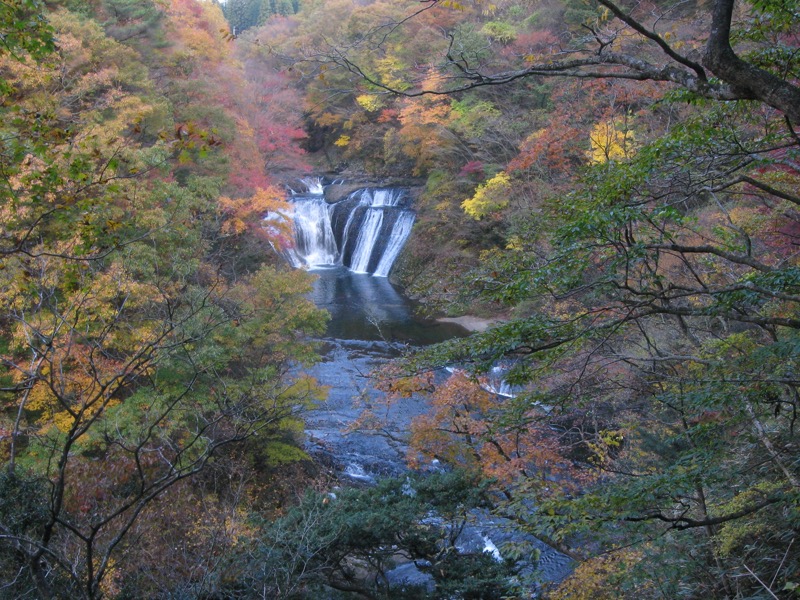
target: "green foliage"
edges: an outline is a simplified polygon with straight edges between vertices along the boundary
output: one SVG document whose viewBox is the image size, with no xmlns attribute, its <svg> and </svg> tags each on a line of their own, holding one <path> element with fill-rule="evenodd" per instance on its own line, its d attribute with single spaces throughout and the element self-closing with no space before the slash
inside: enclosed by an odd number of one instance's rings
<svg viewBox="0 0 800 600">
<path fill-rule="evenodd" d="M 225 16 L 232 29 L 238 35 L 251 28 L 266 23 L 272 16 L 287 16 L 296 14 L 300 9 L 300 0 L 230 0 L 222 5 Z"/>
<path fill-rule="evenodd" d="M 451 104 L 452 118 L 452 122 L 455 129 L 469 138 L 480 138 L 491 124 L 500 117 L 501 113 L 491 102 L 473 99 L 462 101 L 458 101 L 454 100 Z"/>
<path fill-rule="evenodd" d="M 2 38 L 11 44 L 0 55 L 4 83 L 0 137 L 0 360 L 3 386 L 0 449 L 4 464 L 0 484 L 0 576 L 14 597 L 118 597 L 128 584 L 142 586 L 136 594 L 157 596 L 197 584 L 189 570 L 175 580 L 183 559 L 208 565 L 215 518 L 244 512 L 244 500 L 232 488 L 248 478 L 248 457 L 228 450 L 257 435 L 268 466 L 306 459 L 300 448 L 301 413 L 323 394 L 312 379 L 289 376 L 289 365 L 308 364 L 316 357 L 305 336 L 323 331 L 326 315 L 305 298 L 311 279 L 303 272 L 283 272 L 260 258 L 243 274 L 228 242 L 229 212 L 220 197 L 232 178 L 228 165 L 232 146 L 249 142 L 257 164 L 261 159 L 246 116 L 212 96 L 223 72 L 227 84 L 243 83 L 240 65 L 225 60 L 224 44 L 214 45 L 206 29 L 222 15 L 210 2 L 134 3 L 110 0 L 95 4 L 75 4 L 80 14 L 61 8 L 47 14 L 48 24 L 32 13 L 21 34 Z M 176 524 L 174 539 L 159 539 L 161 519 Z M 209 485 L 207 471 L 227 468 L 226 477 Z M 271 200 L 271 192 L 249 189 L 256 202 Z M 173 549 L 192 540 L 191 559 Z M 169 579 L 147 567 L 169 564 Z M 253 244 L 253 237 L 240 231 L 236 242 Z M 252 183 L 268 187 L 265 176 L 255 173 Z M 180 51 L 163 43 L 166 30 Z M 251 165 L 255 159 L 244 156 L 235 166 Z M 203 526 L 188 527 L 186 521 L 205 519 Z M 137 574 L 146 570 L 153 575 L 144 583 Z"/>
<path fill-rule="evenodd" d="M 454 43 L 454 53 L 470 64 L 474 64 L 486 59 L 490 56 L 490 51 L 486 43 L 486 39 L 475 24 L 468 22 L 458 24 L 453 33 Z"/>
<path fill-rule="evenodd" d="M 231 0 L 225 3 L 225 15 L 233 31 L 238 34 L 259 23 L 259 14 L 262 8 L 261 0 Z"/>
<path fill-rule="evenodd" d="M 26 54 L 35 59 L 42 59 L 51 53 L 54 49 L 53 31 L 47 22 L 45 15 L 45 5 L 37 0 L 5 0 L 0 6 L 0 33 L 2 33 L 2 43 L 0 43 L 0 55 L 8 53 L 19 59 L 23 59 Z M 0 89 L 3 94 L 7 93 L 8 89 Z"/>
<path fill-rule="evenodd" d="M 45 481 L 32 475 L 19 471 L 10 473 L 4 469 L 0 474 L 0 521 L 4 526 L 5 532 L 15 536 L 22 536 L 33 532 L 43 527 L 49 517 L 49 508 L 46 500 L 49 487 Z"/>
<path fill-rule="evenodd" d="M 483 25 L 480 31 L 482 34 L 493 40 L 505 45 L 509 44 L 515 40 L 517 36 L 516 28 L 510 23 L 499 21 L 490 21 Z"/>
<path fill-rule="evenodd" d="M 236 565 L 242 577 L 238 585 L 259 590 L 268 589 L 276 597 L 309 597 L 325 588 L 358 590 L 362 593 L 387 598 L 405 597 L 402 590 L 386 586 L 384 574 L 398 563 L 414 561 L 435 580 L 435 590 L 429 593 L 424 588 L 406 591 L 412 598 L 439 598 L 453 594 L 466 598 L 501 598 L 511 590 L 509 579 L 514 565 L 497 561 L 487 554 L 458 555 L 454 545 L 456 535 L 472 508 L 486 504 L 486 484 L 462 473 L 452 473 L 383 480 L 375 486 L 364 489 L 345 489 L 333 494 L 306 493 L 299 505 L 290 509 L 287 515 L 264 527 L 257 550 L 251 556 L 249 566 Z M 357 573 L 362 566 L 374 571 L 369 577 L 359 577 Z"/>
<path fill-rule="evenodd" d="M 143 54 L 150 54 L 155 49 L 169 45 L 163 27 L 165 14 L 164 7 L 150 0 L 141 1 L 129 0 L 103 0 L 103 9 L 111 18 L 103 25 L 108 36 L 132 46 Z"/>
<path fill-rule="evenodd" d="M 521 317 L 479 334 L 423 350 L 405 362 L 411 373 L 445 363 L 467 369 L 478 380 L 500 362 L 513 365 L 505 380 L 530 387 L 514 401 L 500 402 L 484 426 L 495 435 L 514 422 L 528 433 L 545 424 L 562 432 L 562 461 L 581 468 L 570 472 L 581 492 L 574 495 L 540 485 L 535 453 L 524 453 L 518 478 L 501 489 L 512 499 L 501 508 L 534 534 L 555 544 L 591 539 L 608 552 L 633 544 L 633 552 L 619 570 L 594 557 L 565 586 L 562 597 L 593 597 L 654 597 L 687 598 L 736 585 L 754 596 L 764 591 L 757 581 L 771 580 L 770 591 L 791 586 L 798 555 L 790 541 L 795 537 L 797 470 L 793 463 L 793 416 L 797 408 L 798 307 L 800 292 L 796 262 L 783 249 L 796 230 L 796 171 L 786 172 L 779 148 L 797 144 L 776 122 L 765 128 L 754 126 L 743 108 L 702 106 L 652 139 L 638 139 L 636 152 L 604 153 L 606 158 L 573 174 L 568 187 L 507 218 L 507 245 L 483 252 L 480 265 L 467 275 L 479 297 L 515 307 Z M 731 183 L 732 173 L 749 175 L 754 187 Z M 476 441 L 478 429 L 459 422 Z M 750 162 L 755 151 L 763 159 Z M 791 194 L 790 206 L 780 199 Z"/>
</svg>

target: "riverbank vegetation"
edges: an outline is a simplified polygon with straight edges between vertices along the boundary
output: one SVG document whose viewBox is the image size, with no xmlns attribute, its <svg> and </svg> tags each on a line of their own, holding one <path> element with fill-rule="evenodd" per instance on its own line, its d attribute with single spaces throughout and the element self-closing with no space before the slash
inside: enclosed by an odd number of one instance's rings
<svg viewBox="0 0 800 600">
<path fill-rule="evenodd" d="M 553 598 L 794 598 L 800 589 L 798 410 L 800 189 L 798 6 L 793 0 L 622 3 L 563 0 L 484 2 L 229 2 L 224 11 L 239 24 L 235 37 L 219 5 L 206 1 L 6 0 L 0 6 L 0 307 L 0 596 L 54 598 L 528 597 L 535 591 Z M 260 217 L 285 210 L 282 183 L 312 169 L 339 177 L 413 177 L 420 182 L 417 224 L 392 276 L 431 313 L 477 313 L 503 321 L 487 331 L 429 348 L 387 369 L 380 384 L 388 403 L 427 393 L 432 409 L 409 432 L 411 466 L 453 468 L 453 473 L 330 495 L 302 451 L 302 410 L 325 393 L 297 367 L 316 359 L 308 336 L 322 333 L 326 317 L 304 298 L 310 279 L 284 266 L 272 249 L 292 242 L 281 220 Z M 513 543 L 493 554 L 458 554 L 454 533 L 477 510 L 490 511 L 574 559 L 571 577 L 542 588 L 534 549 Z M 390 588 L 384 574 L 396 563 L 411 561 L 428 576 L 418 587 Z M 481 385 L 497 366 L 516 395 L 499 398 Z M 429 374 L 445 364 L 454 370 L 446 381 Z M 378 417 L 363 420 L 380 432 Z"/>
</svg>

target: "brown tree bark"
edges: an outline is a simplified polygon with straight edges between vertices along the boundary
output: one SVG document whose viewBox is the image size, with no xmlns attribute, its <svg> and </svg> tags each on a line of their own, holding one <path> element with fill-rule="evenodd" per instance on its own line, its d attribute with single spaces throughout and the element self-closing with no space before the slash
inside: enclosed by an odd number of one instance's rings
<svg viewBox="0 0 800 600">
<path fill-rule="evenodd" d="M 732 86 L 744 98 L 756 99 L 782 112 L 794 123 L 800 123 L 800 88 L 774 75 L 739 58 L 734 52 L 730 44 L 731 26 L 734 4 L 734 0 L 715 0 L 709 37 L 703 58 L 703 65 L 719 78 Z"/>
</svg>

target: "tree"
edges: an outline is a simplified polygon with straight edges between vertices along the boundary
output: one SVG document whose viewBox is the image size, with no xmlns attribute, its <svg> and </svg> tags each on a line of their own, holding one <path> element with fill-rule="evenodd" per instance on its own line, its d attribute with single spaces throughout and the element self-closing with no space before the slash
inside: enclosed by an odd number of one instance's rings
<svg viewBox="0 0 800 600">
<path fill-rule="evenodd" d="M 735 115 L 726 107 L 683 122 L 666 136 L 642 146 L 628 159 L 598 163 L 585 171 L 579 191 L 555 200 L 518 230 L 528 233 L 520 243 L 471 274 L 483 294 L 511 304 L 527 300 L 529 316 L 423 353 L 409 367 L 450 362 L 483 374 L 502 360 L 514 363 L 506 378 L 513 383 L 535 382 L 535 389 L 489 413 L 489 431 L 504 427 L 533 428 L 539 421 L 561 430 L 565 462 L 597 474 L 604 483 L 568 500 L 554 485 L 543 487 L 522 474 L 513 488 L 508 510 L 543 536 L 563 539 L 587 526 L 612 548 L 626 540 L 643 548 L 652 577 L 654 560 L 664 567 L 656 576 L 666 597 L 677 597 L 682 585 L 720 597 L 755 588 L 766 578 L 789 583 L 797 555 L 789 545 L 796 522 L 797 475 L 791 443 L 796 396 L 797 284 L 794 256 L 779 249 L 791 245 L 798 218 L 791 190 L 798 173 L 762 161 L 760 177 L 781 180 L 781 188 L 760 184 L 740 190 L 742 180 L 729 174 L 741 172 L 755 152 L 767 155 L 795 142 L 787 133 L 764 136 L 738 122 L 735 136 L 718 135 L 719 124 Z M 679 557 L 691 548 L 706 566 L 691 570 Z M 744 559 L 741 553 L 756 531 L 763 532 L 756 549 Z M 518 461 L 533 465 L 536 455 L 528 450 Z M 721 543 L 730 535 L 737 541 L 721 550 Z M 540 508 L 532 515 L 528 506 L 533 498 Z"/>
<path fill-rule="evenodd" d="M 411 374 L 444 364 L 470 372 L 477 382 L 500 363 L 510 367 L 506 380 L 528 388 L 513 401 L 483 405 L 451 382 L 437 386 L 435 410 L 419 427 L 415 443 L 422 452 L 459 465 L 480 465 L 480 451 L 495 444 L 510 456 L 501 435 L 515 432 L 559 433 L 552 457 L 586 483 L 579 493 L 531 477 L 538 454 L 518 443 L 513 476 L 501 486 L 509 500 L 498 508 L 546 540 L 578 544 L 577 554 L 599 562 L 597 555 L 633 545 L 636 557 L 619 573 L 590 562 L 578 577 L 606 578 L 598 589 L 614 589 L 631 597 L 731 597 L 764 594 L 776 597 L 795 588 L 798 477 L 793 418 L 798 405 L 797 352 L 798 327 L 797 232 L 798 181 L 796 11 L 784 5 L 753 3 L 734 20 L 732 1 L 720 0 L 707 12 L 669 12 L 647 4 L 628 11 L 604 0 L 569 45 L 521 35 L 509 44 L 517 55 L 493 43 L 488 56 L 462 41 L 455 27 L 445 30 L 450 45 L 435 77 L 426 63 L 402 87 L 385 84 L 373 66 L 383 53 L 387 30 L 377 27 L 356 43 L 313 59 L 342 66 L 372 88 L 409 96 L 453 94 L 533 77 L 557 76 L 591 80 L 573 87 L 561 120 L 545 115 L 506 170 L 512 186 L 539 184 L 540 193 L 514 206 L 502 196 L 489 205 L 503 227 L 503 241 L 483 253 L 480 264 L 460 279 L 471 284 L 459 300 L 475 298 L 505 309 L 515 317 L 484 333 L 425 350 L 405 362 Z M 568 156 L 548 153 L 551 140 L 562 140 Z M 463 206 L 474 213 L 488 182 Z M 483 464 L 489 468 L 509 463 L 495 456 Z M 608 110 L 587 104 L 605 97 Z M 588 537 L 599 545 L 579 547 Z M 649 84 L 627 94 L 641 80 Z"/>
<path fill-rule="evenodd" d="M 501 598 L 515 590 L 511 578 L 516 568 L 511 560 L 499 561 L 488 552 L 459 553 L 457 540 L 470 518 L 469 510 L 485 505 L 485 487 L 479 478 L 460 472 L 384 480 L 368 489 L 348 489 L 329 495 L 310 492 L 282 518 L 263 526 L 257 543 L 234 560 L 241 577 L 238 585 L 276 598 L 309 597 L 338 591 L 369 598 L 438 598 L 456 595 L 465 598 Z M 387 573 L 398 565 L 412 563 L 426 576 L 417 584 L 402 586 L 390 584 Z"/>
<path fill-rule="evenodd" d="M 449 47 L 438 67 L 442 73 L 441 85 L 427 86 L 420 80 L 407 82 L 408 89 L 388 85 L 356 62 L 343 50 L 317 58 L 341 66 L 377 88 L 409 96 L 425 94 L 450 94 L 482 86 L 501 85 L 525 78 L 539 76 L 649 80 L 673 83 L 697 96 L 717 100 L 758 100 L 782 112 L 793 123 L 800 123 L 800 89 L 792 82 L 797 69 L 789 43 L 791 39 L 792 7 L 784 4 L 767 2 L 754 4 L 753 8 L 761 17 L 757 22 L 757 30 L 747 32 L 748 41 L 768 41 L 770 26 L 784 33 L 778 46 L 781 56 L 771 69 L 759 67 L 761 60 L 756 52 L 751 61 L 743 60 L 731 47 L 735 1 L 731 0 L 715 0 L 704 19 L 705 38 L 701 45 L 691 44 L 703 54 L 699 62 L 681 49 L 685 42 L 670 43 L 673 32 L 658 33 L 663 22 L 673 23 L 669 10 L 651 17 L 644 13 L 629 12 L 610 0 L 597 0 L 603 10 L 594 23 L 583 24 L 590 35 L 577 38 L 573 47 L 550 46 L 544 57 L 537 53 L 524 55 L 524 64 L 512 69 L 491 70 L 474 61 L 476 57 L 463 52 L 455 35 L 449 32 Z M 377 27 L 363 37 L 363 44 L 381 43 L 384 27 Z M 439 5 L 438 0 L 422 10 Z M 658 64 L 666 59 L 667 65 Z"/>
<path fill-rule="evenodd" d="M 225 11 L 226 17 L 233 31 L 238 34 L 253 26 L 257 25 L 259 21 L 259 14 L 261 7 L 261 2 L 258 0 L 233 0 L 225 4 Z"/>
<path fill-rule="evenodd" d="M 286 273 L 261 263 L 245 274 L 224 269 L 223 240 L 229 231 L 240 233 L 255 207 L 219 203 L 225 178 L 208 176 L 209 163 L 223 151 L 206 129 L 184 121 L 173 129 L 173 104 L 154 93 L 155 85 L 140 54 L 106 35 L 96 21 L 59 9 L 45 16 L 57 42 L 52 52 L 41 52 L 38 42 L 16 42 L 15 52 L 0 55 L 3 80 L 0 134 L 0 288 L 0 458 L 0 568 L 7 596 L 96 598 L 130 591 L 146 550 L 136 540 L 154 539 L 151 528 L 158 525 L 162 498 L 170 494 L 185 507 L 189 484 L 201 489 L 200 473 L 207 473 L 226 448 L 258 435 L 266 454 L 276 459 L 302 456 L 296 437 L 302 408 L 319 395 L 313 381 L 289 374 L 290 366 L 313 360 L 315 354 L 303 335 L 324 328 L 324 314 L 303 298 L 310 281 L 304 273 Z M 252 202 L 273 205 L 275 192 L 261 191 Z M 203 14 L 203 6 L 176 3 L 170 8 Z M 191 60 L 213 62 L 208 48 Z M 196 582 L 173 581 L 175 588 Z"/>
</svg>

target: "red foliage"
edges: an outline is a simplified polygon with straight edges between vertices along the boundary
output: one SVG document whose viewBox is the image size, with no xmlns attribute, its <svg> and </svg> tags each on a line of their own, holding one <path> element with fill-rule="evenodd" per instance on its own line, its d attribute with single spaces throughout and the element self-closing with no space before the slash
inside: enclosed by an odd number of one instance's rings
<svg viewBox="0 0 800 600">
<path fill-rule="evenodd" d="M 436 459 L 448 464 L 479 472 L 505 486 L 523 476 L 531 486 L 537 480 L 546 494 L 559 488 L 571 488 L 574 482 L 585 475 L 578 472 L 564 455 L 565 449 L 545 418 L 533 407 L 516 422 L 495 418 L 502 413 L 501 403 L 507 402 L 487 392 L 463 373 L 456 372 L 443 384 L 436 387 L 432 394 L 432 404 L 430 412 L 413 420 L 411 428 L 411 449 L 408 462 L 417 467 L 424 461 Z"/>
<path fill-rule="evenodd" d="M 469 161 L 463 166 L 459 172 L 459 177 L 468 177 L 483 178 L 485 175 L 485 171 L 483 163 L 479 161 Z"/>
<path fill-rule="evenodd" d="M 399 115 L 398 111 L 394 109 L 383 109 L 380 114 L 377 120 L 378 123 L 388 123 L 393 121 L 397 119 Z"/>
<path fill-rule="evenodd" d="M 559 40 L 552 32 L 544 30 L 539 30 L 520 34 L 513 42 L 510 48 L 517 53 L 533 55 L 541 54 L 548 51 L 553 47 L 559 44 Z"/>
</svg>

